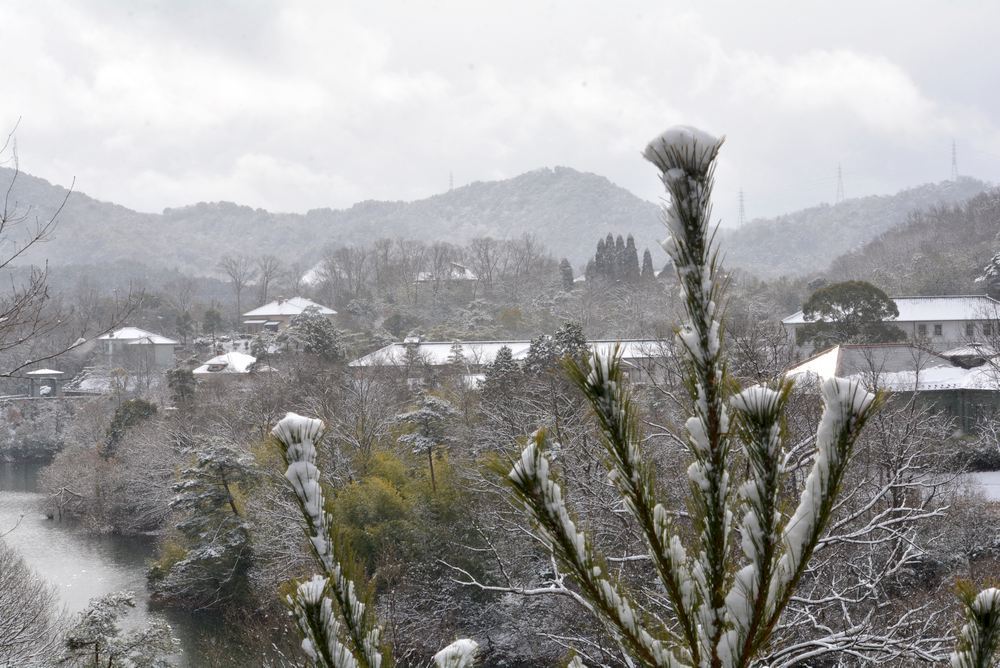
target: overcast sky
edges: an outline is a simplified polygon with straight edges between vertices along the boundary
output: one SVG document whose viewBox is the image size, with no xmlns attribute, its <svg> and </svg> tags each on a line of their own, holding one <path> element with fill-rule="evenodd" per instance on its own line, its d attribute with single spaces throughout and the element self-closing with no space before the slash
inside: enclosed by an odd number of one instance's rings
<svg viewBox="0 0 1000 668">
<path fill-rule="evenodd" d="M 5 49 L 0 127 L 9 128 L 21 117 L 17 138 L 23 170 L 64 185 L 76 176 L 77 190 L 147 212 L 202 201 L 227 200 L 284 212 L 347 206 L 364 199 L 417 199 L 447 190 L 451 172 L 456 185 L 513 176 L 543 166 L 564 165 L 601 174 L 645 199 L 657 200 L 660 190 L 653 168 L 638 156 L 646 141 L 670 124 L 693 124 L 728 137 L 718 173 L 716 216 L 735 223 L 738 190 L 744 188 L 748 217 L 772 215 L 835 199 L 837 163 L 842 163 L 847 196 L 894 192 L 903 187 L 950 177 L 952 139 L 957 142 L 960 173 L 1000 182 L 999 2 L 894 2 L 559 2 L 387 1 L 350 3 L 34 0 L 0 5 L 0 37 Z"/>
</svg>

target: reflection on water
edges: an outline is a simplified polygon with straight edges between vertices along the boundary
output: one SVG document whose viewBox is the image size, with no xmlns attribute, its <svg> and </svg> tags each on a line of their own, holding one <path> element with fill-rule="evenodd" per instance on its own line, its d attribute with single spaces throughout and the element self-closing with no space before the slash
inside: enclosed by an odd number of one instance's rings
<svg viewBox="0 0 1000 668">
<path fill-rule="evenodd" d="M 57 587 L 62 601 L 69 612 L 75 613 L 85 608 L 90 599 L 115 591 L 130 590 L 136 594 L 136 605 L 122 621 L 125 628 L 142 625 L 154 618 L 167 621 L 182 644 L 182 652 L 174 661 L 181 666 L 198 666 L 194 644 L 198 628 L 204 629 L 206 620 L 195 618 L 182 612 L 149 609 L 145 573 L 148 559 L 153 555 L 155 545 L 152 539 L 140 537 L 94 536 L 69 523 L 47 520 L 42 511 L 43 495 L 39 493 L 37 483 L 41 465 L 0 463 L 0 533 L 10 532 L 4 537 L 5 542 L 17 550 L 33 570 Z"/>
</svg>

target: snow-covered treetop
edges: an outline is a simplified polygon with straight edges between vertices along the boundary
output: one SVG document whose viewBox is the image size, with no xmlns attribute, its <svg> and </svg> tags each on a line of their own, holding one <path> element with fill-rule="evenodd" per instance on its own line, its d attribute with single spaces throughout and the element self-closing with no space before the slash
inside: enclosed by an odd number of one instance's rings
<svg viewBox="0 0 1000 668">
<path fill-rule="evenodd" d="M 465 638 L 457 640 L 434 655 L 433 659 L 437 668 L 469 668 L 475 664 L 475 657 L 478 650 L 478 644 L 473 640 Z"/>
<path fill-rule="evenodd" d="M 718 152 L 723 140 L 699 129 L 689 126 L 675 126 L 668 129 L 650 141 L 643 152 L 643 157 L 654 164 L 665 174 L 674 169 L 680 169 L 682 165 L 695 167 L 701 174 L 705 174 Z"/>
</svg>

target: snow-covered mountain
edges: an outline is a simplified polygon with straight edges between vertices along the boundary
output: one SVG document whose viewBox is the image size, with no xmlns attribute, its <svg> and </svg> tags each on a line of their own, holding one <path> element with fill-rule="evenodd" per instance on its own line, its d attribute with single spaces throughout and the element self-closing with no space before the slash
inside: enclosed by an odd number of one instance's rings
<svg viewBox="0 0 1000 668">
<path fill-rule="evenodd" d="M 988 189 L 990 184 L 964 177 L 958 180 L 918 186 L 890 195 L 849 199 L 835 205 L 821 205 L 769 219 L 756 219 L 737 230 L 727 230 L 720 236 L 725 254 L 724 264 L 728 268 L 739 268 L 763 278 L 817 274 L 827 269 L 838 256 L 857 249 L 887 230 L 906 223 L 912 214 L 935 206 L 961 203 Z"/>
<path fill-rule="evenodd" d="M 383 236 L 462 243 L 476 237 L 515 238 L 527 232 L 535 235 L 554 255 L 567 257 L 579 264 L 592 254 L 596 241 L 607 233 L 633 234 L 640 249 L 648 246 L 663 257 L 656 242 L 664 235 L 657 206 L 637 197 L 600 176 L 563 167 L 535 170 L 507 180 L 474 183 L 415 202 L 365 201 L 343 210 L 320 209 L 301 214 L 275 213 L 227 202 L 205 203 L 165 210 L 162 214 L 139 213 L 118 205 L 98 201 L 76 191 L 70 196 L 52 241 L 34 249 L 29 259 L 35 262 L 94 264 L 124 258 L 201 274 L 212 273 L 222 255 L 271 253 L 284 260 L 312 264 L 326 244 L 365 244 Z M 66 195 L 65 189 L 22 173 L 14 186 L 15 199 L 32 207 L 32 215 L 43 219 L 53 213 Z M 0 187 L 5 188 L 13 173 L 0 169 Z"/>
<path fill-rule="evenodd" d="M 659 267 L 666 259 L 657 242 L 665 235 L 657 205 L 641 199 L 599 175 L 559 167 L 538 169 L 507 180 L 474 183 L 415 202 L 364 201 L 346 209 L 316 209 L 303 214 L 276 213 L 227 202 L 199 203 L 150 215 L 73 192 L 67 202 L 51 241 L 33 248 L 24 260 L 54 264 L 102 264 L 124 260 L 201 275 L 215 274 L 222 255 L 260 255 L 268 253 L 304 268 L 315 264 L 326 245 L 365 244 L 382 237 L 463 243 L 482 235 L 508 240 L 530 232 L 557 257 L 566 256 L 579 267 L 593 254 L 597 240 L 607 234 L 632 234 L 640 251 L 650 248 Z M 837 256 L 855 249 L 889 229 L 904 223 L 912 213 L 938 204 L 959 203 L 989 188 L 986 183 L 964 177 L 958 181 L 924 185 L 889 196 L 874 196 L 814 207 L 768 220 L 755 220 L 738 230 L 727 230 L 721 235 L 727 268 L 742 268 L 761 277 L 822 273 Z M 29 213 L 28 222 L 51 217 L 66 196 L 66 189 L 22 172 L 15 183 L 12 200 Z M 6 189 L 13 172 L 0 168 L 0 188 Z"/>
</svg>

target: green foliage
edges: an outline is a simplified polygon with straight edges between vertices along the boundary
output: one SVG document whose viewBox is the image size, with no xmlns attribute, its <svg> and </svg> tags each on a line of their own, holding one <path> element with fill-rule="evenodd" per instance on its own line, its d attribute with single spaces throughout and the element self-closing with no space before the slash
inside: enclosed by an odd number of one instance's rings
<svg viewBox="0 0 1000 668">
<path fill-rule="evenodd" d="M 609 233 L 605 239 L 599 240 L 594 257 L 588 262 L 587 275 L 587 280 L 591 281 L 598 280 L 605 282 L 622 282 L 635 285 L 639 282 L 641 275 L 637 249 L 633 236 L 629 235 L 626 242 L 620 234 L 616 239 Z M 652 267 L 651 256 L 649 262 Z"/>
<path fill-rule="evenodd" d="M 803 306 L 803 317 L 808 322 L 797 331 L 797 342 L 801 345 L 810 343 L 817 347 L 849 342 L 883 343 L 905 340 L 906 334 L 888 321 L 900 315 L 894 301 L 875 285 L 862 281 L 847 281 L 822 287 L 814 292 Z"/>
<path fill-rule="evenodd" d="M 275 341 L 286 349 L 313 355 L 325 361 L 332 362 L 342 360 L 344 356 L 344 350 L 340 340 L 340 335 L 334 324 L 314 307 L 310 307 L 292 319 L 287 328 L 276 336 Z"/>
<path fill-rule="evenodd" d="M 176 493 L 170 504 L 179 520 L 175 526 L 177 533 L 175 541 L 167 541 L 161 549 L 159 562 L 149 573 L 151 587 L 158 598 L 200 609 L 215 608 L 244 597 L 248 591 L 247 572 L 253 562 L 249 530 L 243 516 L 241 487 L 252 484 L 257 475 L 250 455 L 218 442 L 211 442 L 199 447 L 192 466 L 182 471 L 174 489 Z"/>
<path fill-rule="evenodd" d="M 167 371 L 167 381 L 173 403 L 178 406 L 185 405 L 193 399 L 195 394 L 196 382 L 192 370 L 188 368 L 179 367 Z"/>
<path fill-rule="evenodd" d="M 137 398 L 124 401 L 116 410 L 108 428 L 106 444 L 106 454 L 112 454 L 126 434 L 129 429 L 147 420 L 155 415 L 157 411 L 156 405 L 143 399 Z"/>
</svg>

